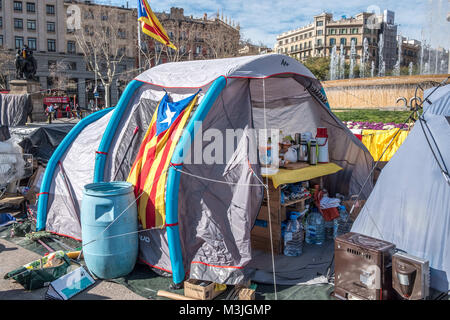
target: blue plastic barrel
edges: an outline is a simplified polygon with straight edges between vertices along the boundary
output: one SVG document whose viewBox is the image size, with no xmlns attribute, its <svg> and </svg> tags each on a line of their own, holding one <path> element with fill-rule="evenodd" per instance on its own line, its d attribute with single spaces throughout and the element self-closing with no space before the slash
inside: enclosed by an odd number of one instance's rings
<svg viewBox="0 0 450 320">
<path fill-rule="evenodd" d="M 138 256 L 138 227 L 137 208 L 132 184 L 125 182 L 103 182 L 89 184 L 84 187 L 83 198 L 81 206 L 81 220 L 83 251 L 85 262 L 88 269 L 97 277 L 103 279 L 111 279 L 127 275 L 133 270 Z"/>
</svg>

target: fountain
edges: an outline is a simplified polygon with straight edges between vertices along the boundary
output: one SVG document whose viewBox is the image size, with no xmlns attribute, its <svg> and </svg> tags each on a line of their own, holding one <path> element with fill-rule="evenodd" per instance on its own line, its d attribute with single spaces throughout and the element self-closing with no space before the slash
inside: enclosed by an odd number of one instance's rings
<svg viewBox="0 0 450 320">
<path fill-rule="evenodd" d="M 378 76 L 381 77 L 385 76 L 385 64 L 383 56 L 384 43 L 383 39 L 383 35 L 381 32 L 380 36 L 379 45 L 379 61 L 378 72 Z"/>
<path fill-rule="evenodd" d="M 339 79 L 344 79 L 345 77 L 345 60 L 344 45 L 342 44 L 340 45 L 339 62 Z"/>
<path fill-rule="evenodd" d="M 398 38 L 398 58 L 396 63 L 394 67 L 393 74 L 393 75 L 398 76 L 400 76 L 401 61 L 402 45 L 402 38 L 401 34 Z"/>
<path fill-rule="evenodd" d="M 371 66 L 371 77 L 374 77 L 375 65 L 375 63 L 372 59 Z"/>
<path fill-rule="evenodd" d="M 422 46 L 420 62 L 420 74 L 440 74 L 449 72 L 443 66 L 445 67 L 446 62 L 442 63 L 442 59 L 447 62 L 448 58 L 448 52 L 443 58 L 442 54 L 450 47 L 450 37 L 448 37 L 448 27 L 447 14 L 450 10 L 450 2 L 445 0 L 428 0 L 428 10 L 426 23 L 422 31 Z M 446 49 L 442 51 L 440 51 L 441 49 Z"/>
<path fill-rule="evenodd" d="M 364 38 L 363 45 L 363 52 L 362 56 L 360 60 L 360 78 L 364 78 L 365 76 L 365 70 L 368 57 L 368 39 L 366 38 Z"/>
<path fill-rule="evenodd" d="M 356 50 L 355 41 L 353 40 L 352 39 L 351 44 L 350 59 L 350 63 L 349 78 L 352 79 L 354 78 L 354 70 L 356 54 Z"/>
<path fill-rule="evenodd" d="M 409 76 L 411 76 L 413 72 L 413 62 L 410 62 L 409 65 L 408 70 L 409 68 L 408 72 L 409 70 Z"/>
<path fill-rule="evenodd" d="M 338 58 L 336 50 L 337 50 L 336 45 L 334 45 L 332 49 L 330 65 L 330 80 L 335 80 L 337 79 L 338 63 Z"/>
</svg>

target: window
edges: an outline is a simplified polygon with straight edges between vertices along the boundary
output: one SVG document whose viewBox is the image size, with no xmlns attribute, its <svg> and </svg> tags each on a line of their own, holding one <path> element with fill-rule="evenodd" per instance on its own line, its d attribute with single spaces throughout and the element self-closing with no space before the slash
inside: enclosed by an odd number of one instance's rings
<svg viewBox="0 0 450 320">
<path fill-rule="evenodd" d="M 50 15 L 54 15 L 55 13 L 55 6 L 53 5 L 46 5 L 46 13 Z"/>
<path fill-rule="evenodd" d="M 3 45 L 3 35 L 0 35 L 0 47 L 4 46 Z"/>
<path fill-rule="evenodd" d="M 330 46 L 334 46 L 336 43 L 336 39 L 334 38 L 330 38 Z"/>
<path fill-rule="evenodd" d="M 357 28 L 352 28 L 352 34 L 357 34 L 359 29 Z"/>
<path fill-rule="evenodd" d="M 36 9 L 35 4 L 36 3 L 29 2 L 28 1 L 26 5 L 27 11 L 27 12 L 32 13 L 34 13 Z"/>
<path fill-rule="evenodd" d="M 317 30 L 317 36 L 319 36 L 323 35 L 323 30 Z"/>
<path fill-rule="evenodd" d="M 3 21 L 1 16 L 0 19 L 0 28 L 3 28 Z"/>
<path fill-rule="evenodd" d="M 340 40 L 340 44 L 345 45 L 347 44 L 346 40 L 348 39 L 344 38 L 341 38 Z"/>
<path fill-rule="evenodd" d="M 317 21 L 316 27 L 317 26 L 318 27 L 323 26 L 323 21 Z"/>
<path fill-rule="evenodd" d="M 20 1 L 14 1 L 13 5 L 14 11 L 18 11 L 22 12 L 22 2 Z"/>
<path fill-rule="evenodd" d="M 16 36 L 15 39 L 15 48 L 18 49 L 22 49 L 24 45 L 24 39 L 25 38 L 21 37 Z"/>
<path fill-rule="evenodd" d="M 76 66 L 76 62 L 66 62 L 67 69 L 70 70 L 76 70 L 77 64 Z"/>
<path fill-rule="evenodd" d="M 322 39 L 317 39 L 317 46 L 322 46 Z"/>
<path fill-rule="evenodd" d="M 301 51 L 303 46 L 301 42 L 299 48 Z"/>
<path fill-rule="evenodd" d="M 36 20 L 27 20 L 27 29 L 30 30 L 36 30 Z"/>
<path fill-rule="evenodd" d="M 330 30 L 329 33 L 330 34 L 334 35 L 335 33 L 336 35 L 336 29 L 328 29 Z"/>
<path fill-rule="evenodd" d="M 339 33 L 342 34 L 347 34 L 347 29 L 345 28 L 343 28 L 339 30 Z"/>
<path fill-rule="evenodd" d="M 55 23 L 53 22 L 47 22 L 47 32 L 55 32 Z"/>
<path fill-rule="evenodd" d="M 126 37 L 126 30 L 122 29 L 118 29 L 118 35 L 117 33 L 118 38 L 123 39 L 127 38 Z"/>
<path fill-rule="evenodd" d="M 35 38 L 28 38 L 28 47 L 33 50 L 36 50 L 37 48 L 37 39 Z"/>
<path fill-rule="evenodd" d="M 357 38 L 351 38 L 351 41 L 353 41 L 356 47 L 357 43 Z"/>
<path fill-rule="evenodd" d="M 21 19 L 15 18 L 14 21 L 14 28 L 17 29 L 23 29 L 23 20 Z"/>
<path fill-rule="evenodd" d="M 56 41 L 52 39 L 48 39 L 47 41 L 48 47 L 48 51 L 51 52 L 56 52 Z"/>
<path fill-rule="evenodd" d="M 76 46 L 75 41 L 68 41 L 67 44 L 67 49 L 68 53 L 76 53 Z"/>
</svg>

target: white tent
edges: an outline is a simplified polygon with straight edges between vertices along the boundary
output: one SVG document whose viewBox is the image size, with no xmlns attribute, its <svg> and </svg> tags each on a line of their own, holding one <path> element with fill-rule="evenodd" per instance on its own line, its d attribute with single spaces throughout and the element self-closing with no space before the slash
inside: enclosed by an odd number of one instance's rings
<svg viewBox="0 0 450 320">
<path fill-rule="evenodd" d="M 449 291 L 450 263 L 450 182 L 444 172 L 450 168 L 450 84 L 435 91 L 424 105 L 424 122 L 417 121 L 414 127 L 406 140 L 383 170 L 374 189 L 355 222 L 352 231 L 388 241 L 394 243 L 398 248 L 418 257 L 428 259 L 431 267 L 431 287 L 441 291 Z M 424 97 L 428 96 L 434 89 L 430 89 L 424 92 Z"/>
<path fill-rule="evenodd" d="M 292 58 L 277 54 L 266 55 L 212 60 L 201 60 L 163 64 L 144 72 L 129 84 L 114 110 L 102 110 L 80 121 L 62 142 L 49 161 L 41 187 L 38 205 L 37 228 L 80 239 L 79 209 L 84 185 L 91 182 L 126 180 L 160 101 L 166 94 L 175 102 L 198 93 L 198 102 L 182 136 L 178 142 L 170 162 L 183 168 L 183 176 L 171 166 L 168 170 L 168 181 L 165 189 L 166 219 L 167 228 L 141 231 L 140 260 L 154 268 L 174 275 L 174 283 L 180 283 L 189 269 L 189 277 L 236 285 L 244 279 L 243 269 L 251 259 L 250 232 L 260 208 L 263 194 L 261 186 L 252 186 L 261 180 L 259 162 L 250 170 L 247 163 L 230 167 L 228 158 L 211 164 L 188 162 L 189 156 L 182 158 L 176 150 L 195 150 L 193 143 L 187 136 L 203 136 L 207 130 L 213 130 L 225 137 L 227 130 L 268 129 L 282 129 L 286 135 L 309 131 L 315 133 L 317 127 L 326 127 L 330 136 L 329 141 L 330 160 L 344 169 L 326 178 L 330 193 L 354 194 L 359 191 L 373 164 L 373 159 L 365 147 L 330 110 L 321 84 L 306 67 Z M 231 153 L 237 159 L 247 158 L 246 135 L 232 140 Z M 364 198 L 370 194 L 373 186 L 369 182 L 363 191 Z M 228 145 L 224 144 L 217 154 L 226 155 Z M 203 127 L 195 133 L 196 121 L 201 121 Z M 210 142 L 205 139 L 200 145 L 205 151 Z M 176 248 L 173 255 L 170 248 Z M 173 179 L 178 173 L 178 180 Z"/>
</svg>

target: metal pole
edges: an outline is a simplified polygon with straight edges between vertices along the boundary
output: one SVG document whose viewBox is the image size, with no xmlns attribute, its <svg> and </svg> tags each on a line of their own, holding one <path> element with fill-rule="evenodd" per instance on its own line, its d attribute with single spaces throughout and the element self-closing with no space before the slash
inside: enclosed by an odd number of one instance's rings
<svg viewBox="0 0 450 320">
<path fill-rule="evenodd" d="M 138 19 L 137 23 L 138 35 L 138 62 L 139 72 L 141 72 L 141 29 L 140 22 Z"/>
<path fill-rule="evenodd" d="M 97 95 L 98 91 L 97 82 L 97 61 L 96 54 L 94 55 L 95 63 L 95 68 L 94 72 L 95 78 L 95 91 L 94 95 L 95 101 L 95 110 L 99 109 L 98 108 L 98 100 Z"/>
</svg>

